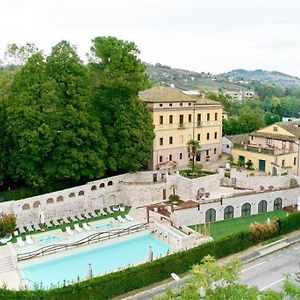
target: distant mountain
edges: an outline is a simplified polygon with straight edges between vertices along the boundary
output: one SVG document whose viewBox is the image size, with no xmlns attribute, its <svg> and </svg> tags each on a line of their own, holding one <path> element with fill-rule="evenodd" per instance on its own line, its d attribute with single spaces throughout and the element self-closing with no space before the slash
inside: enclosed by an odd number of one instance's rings
<svg viewBox="0 0 300 300">
<path fill-rule="evenodd" d="M 146 63 L 147 67 L 147 72 L 149 75 L 152 82 L 155 83 L 161 82 L 169 85 L 173 84 L 177 87 L 183 90 L 201 89 L 216 90 L 242 90 L 253 89 L 253 84 L 259 81 L 267 84 L 285 87 L 300 86 L 300 78 L 294 77 L 280 72 L 272 71 L 273 72 L 261 70 L 249 71 L 241 69 L 233 70 L 229 72 L 216 75 L 204 72 L 197 72 L 175 68 L 158 63 L 154 65 Z"/>
<path fill-rule="evenodd" d="M 219 75 L 224 76 L 231 81 L 237 82 L 242 81 L 260 81 L 269 84 L 273 84 L 283 86 L 283 87 L 300 86 L 300 78 L 289 75 L 281 72 L 275 71 L 267 71 L 259 69 L 257 70 L 250 71 L 242 69 L 238 69 L 225 73 Z"/>
</svg>

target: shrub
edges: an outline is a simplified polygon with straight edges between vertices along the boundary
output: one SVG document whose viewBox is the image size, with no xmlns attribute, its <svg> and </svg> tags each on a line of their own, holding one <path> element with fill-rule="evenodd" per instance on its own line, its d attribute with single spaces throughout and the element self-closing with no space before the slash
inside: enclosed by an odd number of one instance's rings
<svg viewBox="0 0 300 300">
<path fill-rule="evenodd" d="M 177 195 L 170 194 L 172 195 L 169 196 L 169 200 L 172 201 L 179 201 L 180 199 L 181 198 Z"/>
<path fill-rule="evenodd" d="M 274 219 L 276 220 L 268 221 L 264 222 L 266 223 L 261 223 L 255 222 L 250 224 L 249 227 L 249 231 L 251 238 L 257 241 L 262 241 L 270 238 L 274 236 L 275 234 L 279 232 L 279 227 L 278 220 Z"/>
<path fill-rule="evenodd" d="M 16 227 L 16 219 L 15 215 L 11 214 L 8 214 L 2 213 L 0 219 L 0 236 L 2 237 L 6 235 L 7 234 L 12 234 Z"/>
</svg>

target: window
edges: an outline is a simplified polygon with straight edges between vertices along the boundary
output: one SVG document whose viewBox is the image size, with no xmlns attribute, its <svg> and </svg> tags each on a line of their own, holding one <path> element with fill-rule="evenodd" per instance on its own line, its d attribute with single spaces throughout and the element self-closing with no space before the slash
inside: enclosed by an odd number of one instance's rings
<svg viewBox="0 0 300 300">
<path fill-rule="evenodd" d="M 276 198 L 274 202 L 274 210 L 273 208 L 274 212 L 276 210 L 282 209 L 282 199 L 280 198 Z"/>
<path fill-rule="evenodd" d="M 215 222 L 216 220 L 216 210 L 211 208 L 212 209 L 208 209 L 205 214 L 205 221 L 206 223 L 211 222 Z"/>
<path fill-rule="evenodd" d="M 229 219 L 234 217 L 234 208 L 231 206 L 227 206 L 224 210 L 224 219 Z"/>
<path fill-rule="evenodd" d="M 207 121 L 210 121 L 210 113 L 207 113 Z"/>
<path fill-rule="evenodd" d="M 159 156 L 159 162 L 161 163 L 163 160 L 163 156 Z"/>
<path fill-rule="evenodd" d="M 69 198 L 75 197 L 75 193 L 73 192 L 69 194 Z"/>
<path fill-rule="evenodd" d="M 160 138 L 160 145 L 163 145 L 163 138 Z"/>
<path fill-rule="evenodd" d="M 191 106 L 191 103 L 188 103 L 189 106 Z"/>
<path fill-rule="evenodd" d="M 188 117 L 188 122 L 191 123 L 192 121 L 192 114 L 189 114 Z"/>
<path fill-rule="evenodd" d="M 62 202 L 64 200 L 63 195 L 62 197 L 61 195 L 57 197 L 56 201 L 58 202 Z"/>
<path fill-rule="evenodd" d="M 263 200 L 259 202 L 258 207 L 258 213 L 261 214 L 259 213 L 263 213 L 267 212 L 267 201 Z"/>
<path fill-rule="evenodd" d="M 251 207 L 250 203 L 245 203 L 244 205 L 243 203 L 241 215 L 242 217 L 251 215 Z"/>
<path fill-rule="evenodd" d="M 106 187 L 105 186 L 104 182 L 103 184 L 102 182 L 99 187 L 102 188 Z"/>
<path fill-rule="evenodd" d="M 210 134 L 208 132 L 207 134 L 207 140 L 211 139 L 210 138 Z"/>
<path fill-rule="evenodd" d="M 200 141 L 201 135 L 199 134 L 197 134 L 197 140 Z"/>
<path fill-rule="evenodd" d="M 163 107 L 163 104 L 159 104 L 159 107 Z"/>
<path fill-rule="evenodd" d="M 255 137 L 251 136 L 251 141 L 253 141 L 253 138 Z"/>
<path fill-rule="evenodd" d="M 79 191 L 78 196 L 83 196 L 84 195 L 84 191 Z"/>
<path fill-rule="evenodd" d="M 209 150 L 206 150 L 206 154 L 208 157 L 209 153 Z"/>
<path fill-rule="evenodd" d="M 219 120 L 218 119 L 218 113 L 215 113 L 215 121 Z"/>
<path fill-rule="evenodd" d="M 217 132 L 215 132 L 214 135 L 214 139 L 217 139 Z"/>
<path fill-rule="evenodd" d="M 268 138 L 267 139 L 267 145 L 271 146 L 272 144 L 272 139 Z"/>
<path fill-rule="evenodd" d="M 214 149 L 214 154 L 218 153 L 217 152 L 217 149 L 215 147 Z"/>
<path fill-rule="evenodd" d="M 282 160 L 282 167 L 286 166 L 285 165 L 285 160 Z"/>
<path fill-rule="evenodd" d="M 179 122 L 181 124 L 183 124 L 184 120 L 184 115 L 180 115 Z"/>
<path fill-rule="evenodd" d="M 285 149 L 286 147 L 286 141 L 282 141 L 282 148 Z"/>
<path fill-rule="evenodd" d="M 94 190 L 97 190 L 97 186 L 95 185 L 94 184 L 91 188 L 92 192 Z"/>
<path fill-rule="evenodd" d="M 52 198 L 48 198 L 46 202 L 47 204 L 51 204 L 54 203 L 54 199 Z"/>
<path fill-rule="evenodd" d="M 169 124 L 172 124 L 173 122 L 173 115 L 169 115 Z"/>
<path fill-rule="evenodd" d="M 197 125 L 198 127 L 201 126 L 201 114 L 197 114 Z"/>
<path fill-rule="evenodd" d="M 180 103 L 180 106 L 183 106 L 183 103 Z"/>
<path fill-rule="evenodd" d="M 172 107 L 172 103 L 169 103 L 169 107 Z"/>
<path fill-rule="evenodd" d="M 169 137 L 169 144 L 173 144 L 173 137 Z"/>
<path fill-rule="evenodd" d="M 114 185 L 113 184 L 112 180 L 111 182 L 110 180 L 107 185 L 110 186 Z"/>
<path fill-rule="evenodd" d="M 179 159 L 182 159 L 183 155 L 181 152 L 179 155 Z"/>
<path fill-rule="evenodd" d="M 276 126 L 274 126 L 273 129 L 274 132 L 277 132 L 278 131 L 278 127 Z"/>
<path fill-rule="evenodd" d="M 163 116 L 160 116 L 159 123 L 159 124 L 163 124 Z"/>
<path fill-rule="evenodd" d="M 297 161 L 297 159 L 298 158 L 294 157 L 294 165 L 296 165 Z"/>
<path fill-rule="evenodd" d="M 169 157 L 169 161 L 172 161 L 172 155 L 170 153 Z"/>
</svg>

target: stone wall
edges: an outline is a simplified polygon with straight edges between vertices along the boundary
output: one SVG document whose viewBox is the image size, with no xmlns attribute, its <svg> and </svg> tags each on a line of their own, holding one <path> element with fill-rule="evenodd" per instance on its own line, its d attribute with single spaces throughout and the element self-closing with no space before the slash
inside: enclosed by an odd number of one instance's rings
<svg viewBox="0 0 300 300">
<path fill-rule="evenodd" d="M 234 218 L 241 216 L 242 206 L 243 204 L 248 203 L 251 205 L 251 214 L 258 214 L 258 206 L 259 202 L 263 200 L 267 201 L 267 211 L 274 211 L 274 200 L 277 198 L 281 198 L 283 207 L 296 204 L 298 203 L 300 192 L 300 187 L 288 189 L 275 191 L 261 192 L 256 192 L 252 194 L 246 195 L 232 196 L 215 202 L 202 204 L 200 202 L 199 208 L 190 208 L 186 209 L 176 210 L 171 214 L 171 219 L 177 227 L 179 226 L 186 225 L 186 226 L 203 223 L 205 222 L 205 217 L 207 209 L 214 209 L 216 213 L 216 221 L 224 220 L 224 209 L 228 206 L 232 206 L 234 209 Z"/>
</svg>

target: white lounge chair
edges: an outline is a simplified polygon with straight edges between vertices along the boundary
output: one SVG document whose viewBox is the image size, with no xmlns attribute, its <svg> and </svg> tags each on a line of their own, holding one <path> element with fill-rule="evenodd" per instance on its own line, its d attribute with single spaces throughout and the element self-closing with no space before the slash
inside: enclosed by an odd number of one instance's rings
<svg viewBox="0 0 300 300">
<path fill-rule="evenodd" d="M 83 225 L 83 229 L 87 230 L 85 231 L 90 231 L 91 229 L 91 227 L 86 223 L 81 224 Z"/>
<path fill-rule="evenodd" d="M 22 226 L 20 226 L 19 229 L 20 234 L 25 234 L 26 232 L 24 227 Z"/>
<path fill-rule="evenodd" d="M 33 225 L 27 225 L 26 227 L 28 231 L 29 233 L 30 231 L 30 233 L 35 231 L 35 229 L 31 226 Z"/>
<path fill-rule="evenodd" d="M 104 208 L 100 208 L 100 213 L 105 216 L 106 215 L 108 214 L 102 209 Z"/>
<path fill-rule="evenodd" d="M 92 218 L 88 213 L 84 213 L 86 214 L 83 214 L 83 218 L 86 219 L 91 219 Z"/>
<path fill-rule="evenodd" d="M 125 218 L 129 221 L 134 221 L 134 218 L 128 215 L 128 214 L 124 216 L 126 217 Z"/>
<path fill-rule="evenodd" d="M 81 214 L 78 214 L 76 217 L 78 220 L 83 221 L 84 219 Z"/>
<path fill-rule="evenodd" d="M 112 208 L 108 207 L 106 209 L 109 214 L 113 214 L 114 212 L 110 209 Z"/>
<path fill-rule="evenodd" d="M 119 206 L 120 211 L 123 212 L 125 211 L 125 207 L 123 203 L 120 203 Z"/>
<path fill-rule="evenodd" d="M 120 210 L 120 206 L 118 205 L 114 205 L 112 209 L 114 211 L 119 211 Z"/>
<path fill-rule="evenodd" d="M 69 217 L 70 220 L 74 222 L 78 222 L 78 220 L 74 217 L 76 216 L 73 216 Z"/>
<path fill-rule="evenodd" d="M 65 217 L 64 219 L 63 217 L 63 222 L 66 224 L 70 224 L 70 223 L 69 219 Z"/>
<path fill-rule="evenodd" d="M 17 230 L 15 230 L 13 234 L 14 236 L 18 236 L 19 235 L 19 231 Z"/>
<path fill-rule="evenodd" d="M 54 226 L 60 226 L 60 225 L 57 219 L 55 219 L 51 222 L 53 222 Z"/>
<path fill-rule="evenodd" d="M 89 213 L 92 217 L 97 218 L 98 216 L 95 212 L 91 212 Z"/>
<path fill-rule="evenodd" d="M 124 218 L 120 216 L 117 216 L 117 220 L 122 223 L 125 223 L 127 220 Z"/>
<path fill-rule="evenodd" d="M 46 220 L 45 224 L 47 227 L 48 228 L 52 228 L 53 226 L 53 224 L 51 222 L 47 221 Z"/>
<path fill-rule="evenodd" d="M 23 237 L 17 237 L 17 244 L 19 247 L 23 247 L 25 244 L 22 238 Z"/>
<path fill-rule="evenodd" d="M 73 230 L 68 226 L 65 228 L 68 235 L 70 236 L 74 234 Z"/>
<path fill-rule="evenodd" d="M 35 231 L 40 231 L 41 229 L 39 225 L 37 224 L 33 224 L 32 227 L 33 227 Z"/>
<path fill-rule="evenodd" d="M 79 224 L 74 224 L 74 228 L 76 232 L 77 231 L 79 233 L 81 233 L 83 231 L 81 227 L 80 228 Z"/>
<path fill-rule="evenodd" d="M 12 239 L 12 235 L 10 234 L 5 235 L 3 238 L 0 239 L 0 243 L 5 244 L 6 244 Z"/>
<path fill-rule="evenodd" d="M 30 235 L 26 235 L 26 242 L 29 244 L 33 244 L 33 240 L 31 236 Z"/>
</svg>

